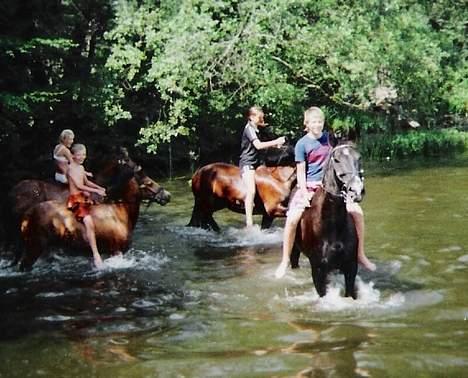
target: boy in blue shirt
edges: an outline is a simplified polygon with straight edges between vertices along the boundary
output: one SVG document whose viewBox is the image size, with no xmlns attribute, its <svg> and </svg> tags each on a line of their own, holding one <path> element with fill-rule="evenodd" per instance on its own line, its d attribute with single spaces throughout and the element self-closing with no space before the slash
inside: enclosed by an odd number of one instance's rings
<svg viewBox="0 0 468 378">
<path fill-rule="evenodd" d="M 324 167 L 332 148 L 329 142 L 329 136 L 327 132 L 323 132 L 325 118 L 323 113 L 319 107 L 311 107 L 304 113 L 304 124 L 307 134 L 296 143 L 295 150 L 295 158 L 297 166 L 297 185 L 291 194 L 284 231 L 282 255 L 282 260 L 275 273 L 276 278 L 280 278 L 284 276 L 289 265 L 290 254 L 294 243 L 297 226 L 306 207 L 310 207 L 310 202 L 315 191 L 322 183 Z M 358 203 L 347 203 L 347 210 L 353 218 L 355 224 L 358 237 L 358 262 L 366 268 L 372 271 L 376 269 L 375 265 L 366 256 L 364 250 L 364 220 L 362 210 Z"/>
</svg>

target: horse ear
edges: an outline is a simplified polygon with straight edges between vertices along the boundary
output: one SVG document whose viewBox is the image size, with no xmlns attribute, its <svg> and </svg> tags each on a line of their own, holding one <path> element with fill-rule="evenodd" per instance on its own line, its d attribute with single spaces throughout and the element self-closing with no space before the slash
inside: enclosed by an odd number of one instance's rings
<svg viewBox="0 0 468 378">
<path fill-rule="evenodd" d="M 336 147 L 338 145 L 339 141 L 339 140 L 341 136 L 339 132 L 331 131 L 329 133 L 329 142 L 332 147 Z"/>
</svg>

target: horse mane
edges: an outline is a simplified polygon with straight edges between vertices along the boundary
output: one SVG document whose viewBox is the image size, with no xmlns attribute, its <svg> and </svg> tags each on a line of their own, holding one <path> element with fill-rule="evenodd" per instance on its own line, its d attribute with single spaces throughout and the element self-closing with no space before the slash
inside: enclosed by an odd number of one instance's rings
<svg viewBox="0 0 468 378">
<path fill-rule="evenodd" d="M 267 167 L 286 166 L 294 166 L 295 162 L 294 147 L 290 145 L 285 145 L 279 148 L 275 147 L 265 149 L 263 156 L 263 162 Z"/>
</svg>

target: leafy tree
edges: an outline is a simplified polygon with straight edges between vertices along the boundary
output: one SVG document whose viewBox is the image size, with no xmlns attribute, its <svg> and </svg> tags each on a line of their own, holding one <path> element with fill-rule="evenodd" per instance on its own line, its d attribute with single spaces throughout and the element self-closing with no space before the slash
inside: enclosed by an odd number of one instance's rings
<svg viewBox="0 0 468 378">
<path fill-rule="evenodd" d="M 259 104 L 269 111 L 276 130 L 280 132 L 297 133 L 303 109 L 311 104 L 323 105 L 332 119 L 351 120 L 351 127 L 360 127 L 363 119 L 367 128 L 390 128 L 402 118 L 415 119 L 426 125 L 448 109 L 458 112 L 466 112 L 463 50 L 464 17 L 455 11 L 460 8 L 445 1 L 423 3 L 407 0 L 351 2 L 328 0 L 317 1 L 249 0 L 240 2 L 232 0 L 216 1 L 199 0 L 195 1 L 167 1 L 162 5 L 147 1 L 142 2 L 120 1 L 115 26 L 106 36 L 113 48 L 106 65 L 115 76 L 116 108 L 130 113 L 111 112 L 116 120 L 121 116 L 135 115 L 142 125 L 140 142 L 153 152 L 161 145 L 180 135 L 193 137 L 219 133 L 219 129 L 239 127 L 241 111 L 252 104 Z M 435 27 L 434 20 L 441 19 L 444 23 Z M 391 114 L 383 116 L 379 113 L 382 109 Z M 143 98 L 145 107 L 137 106 Z"/>
</svg>

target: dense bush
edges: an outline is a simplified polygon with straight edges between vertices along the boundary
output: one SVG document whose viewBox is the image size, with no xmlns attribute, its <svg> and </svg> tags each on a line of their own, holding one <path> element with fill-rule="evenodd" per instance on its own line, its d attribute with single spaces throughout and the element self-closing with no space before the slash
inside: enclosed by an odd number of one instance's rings
<svg viewBox="0 0 468 378">
<path fill-rule="evenodd" d="M 375 160 L 379 160 L 391 158 L 402 158 L 418 156 L 435 156 L 451 154 L 465 150 L 468 146 L 468 133 L 454 129 L 443 129 L 441 130 L 416 130 L 398 134 L 378 134 L 366 135 L 361 138 L 359 142 L 359 146 L 362 153 L 365 157 Z"/>
</svg>

